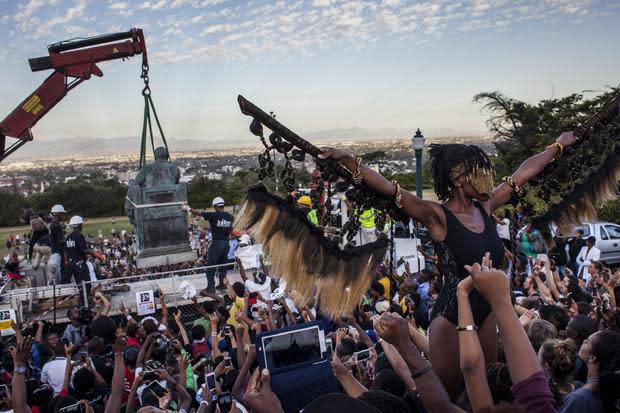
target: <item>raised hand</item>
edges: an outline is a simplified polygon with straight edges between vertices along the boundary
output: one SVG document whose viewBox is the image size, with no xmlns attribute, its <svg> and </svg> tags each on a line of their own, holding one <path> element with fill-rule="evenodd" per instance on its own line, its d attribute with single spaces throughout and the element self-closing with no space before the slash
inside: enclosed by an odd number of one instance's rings
<svg viewBox="0 0 620 413">
<path fill-rule="evenodd" d="M 573 144 L 578 141 L 579 138 L 574 134 L 575 133 L 571 131 L 569 132 L 564 132 L 556 139 L 556 143 L 557 142 L 564 146 L 569 146 Z"/>
<path fill-rule="evenodd" d="M 349 155 L 343 151 L 333 148 L 327 147 L 323 147 L 322 149 L 321 147 L 321 152 L 318 156 L 319 159 L 332 159 L 336 161 L 340 161 L 345 158 L 351 156 Z"/>
<path fill-rule="evenodd" d="M 509 280 L 503 271 L 494 269 L 475 263 L 473 266 L 465 266 L 466 269 L 472 276 L 474 286 L 480 293 L 492 306 L 505 303 L 506 301 L 510 303 L 509 288 Z"/>
<path fill-rule="evenodd" d="M 127 337 L 122 330 L 123 329 L 118 328 L 116 334 L 116 338 L 113 344 L 112 345 L 113 351 L 116 353 L 124 353 L 126 345 L 127 339 Z"/>
<path fill-rule="evenodd" d="M 410 343 L 409 334 L 408 335 L 409 328 L 406 320 L 395 313 L 386 313 L 388 312 L 382 314 L 379 320 L 375 325 L 375 330 L 379 336 L 389 343 L 397 347 L 409 344 Z"/>
<path fill-rule="evenodd" d="M 253 412 L 262 413 L 274 413 L 283 412 L 281 404 L 279 400 L 271 388 L 269 371 L 265 368 L 261 373 L 257 367 L 252 376 L 248 390 L 244 395 L 244 399 L 247 405 L 251 408 Z"/>
<path fill-rule="evenodd" d="M 21 365 L 25 364 L 30 357 L 31 350 L 33 338 L 29 336 L 25 338 L 17 339 L 16 346 L 14 347 L 10 347 L 9 350 L 13 358 L 14 365 Z"/>
</svg>

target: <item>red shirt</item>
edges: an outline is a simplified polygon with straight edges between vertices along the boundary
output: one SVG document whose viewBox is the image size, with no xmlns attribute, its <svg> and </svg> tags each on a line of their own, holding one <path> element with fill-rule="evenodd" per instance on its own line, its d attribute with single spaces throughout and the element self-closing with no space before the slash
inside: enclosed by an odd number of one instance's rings
<svg viewBox="0 0 620 413">
<path fill-rule="evenodd" d="M 140 349 L 142 349 L 142 344 L 136 339 L 132 337 L 127 337 L 126 347 L 133 346 L 135 346 L 139 348 Z"/>
<path fill-rule="evenodd" d="M 135 371 L 131 371 L 126 365 L 125 368 L 125 377 L 124 386 L 125 392 L 123 396 L 123 403 L 127 402 L 129 393 L 130 393 L 135 377 Z"/>
</svg>

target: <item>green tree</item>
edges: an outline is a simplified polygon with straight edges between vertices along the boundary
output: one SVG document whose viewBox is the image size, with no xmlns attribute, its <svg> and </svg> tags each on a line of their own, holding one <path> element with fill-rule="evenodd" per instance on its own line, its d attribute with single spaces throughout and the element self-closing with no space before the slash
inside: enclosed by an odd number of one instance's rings
<svg viewBox="0 0 620 413">
<path fill-rule="evenodd" d="M 20 218 L 24 210 L 27 206 L 26 199 L 18 192 L 11 190 L 0 190 L 0 227 L 9 226 L 15 226 L 20 225 Z"/>
<path fill-rule="evenodd" d="M 557 138 L 564 131 L 576 130 L 582 122 L 594 114 L 601 107 L 620 92 L 620 88 L 616 87 L 596 95 L 586 98 L 584 94 L 572 94 L 565 97 L 542 100 L 536 104 L 530 104 L 510 98 L 497 91 L 481 93 L 474 97 L 474 102 L 481 103 L 490 116 L 486 122 L 495 140 L 494 144 L 498 154 L 494 160 L 498 178 L 509 175 L 526 159 L 540 152 Z M 620 204 L 616 201 L 606 204 L 600 211 L 600 218 L 620 222 Z M 529 192 L 526 199 L 534 211 L 543 212 L 547 207 L 547 203 Z M 563 194 L 566 186 L 570 188 L 574 182 L 564 179 L 563 183 L 559 178 L 554 194 Z M 596 166 L 597 156 L 591 145 L 586 151 L 587 159 L 592 159 L 585 166 Z"/>
</svg>

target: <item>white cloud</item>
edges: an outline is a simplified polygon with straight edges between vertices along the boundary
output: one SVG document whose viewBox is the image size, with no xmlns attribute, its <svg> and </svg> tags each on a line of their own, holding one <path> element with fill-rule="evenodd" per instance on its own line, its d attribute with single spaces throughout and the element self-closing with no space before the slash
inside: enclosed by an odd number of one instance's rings
<svg viewBox="0 0 620 413">
<path fill-rule="evenodd" d="M 313 0 L 312 4 L 316 7 L 326 7 L 330 5 L 331 1 L 332 0 Z"/>
<path fill-rule="evenodd" d="M 213 34 L 220 33 L 230 32 L 236 29 L 237 26 L 233 24 L 228 23 L 226 24 L 219 24 L 211 25 L 205 28 L 201 33 L 202 36 L 205 36 Z"/>
<path fill-rule="evenodd" d="M 140 3 L 139 9 L 159 10 L 165 7 L 167 3 L 167 0 L 161 0 L 156 2 L 146 1 L 141 4 Z"/>
<path fill-rule="evenodd" d="M 40 23 L 37 28 L 33 35 L 35 39 L 40 37 L 50 32 L 53 27 L 61 25 L 62 26 L 66 25 L 70 22 L 79 17 L 83 16 L 87 6 L 87 0 L 77 0 L 74 5 L 68 9 L 64 15 L 58 15 L 50 19 L 45 20 Z"/>
<path fill-rule="evenodd" d="M 128 4 L 125 2 L 112 2 L 114 3 L 110 3 L 108 7 L 112 10 L 125 10 L 128 8 Z"/>
</svg>

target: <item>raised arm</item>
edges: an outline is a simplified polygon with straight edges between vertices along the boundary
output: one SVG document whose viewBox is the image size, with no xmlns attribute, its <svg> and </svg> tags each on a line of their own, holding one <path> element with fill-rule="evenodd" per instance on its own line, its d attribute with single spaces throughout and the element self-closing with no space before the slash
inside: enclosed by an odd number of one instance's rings
<svg viewBox="0 0 620 413">
<path fill-rule="evenodd" d="M 162 315 L 161 324 L 167 327 L 168 327 L 168 320 L 169 314 L 167 306 L 165 300 L 165 295 L 160 289 L 160 297 L 161 311 Z"/>
<path fill-rule="evenodd" d="M 140 372 L 140 373 L 136 375 L 131 387 L 127 402 L 125 413 L 134 413 L 135 409 L 135 400 L 137 396 L 137 391 L 138 387 L 142 384 L 144 376 L 144 372 Z"/>
<path fill-rule="evenodd" d="M 415 382 L 419 394 L 423 402 L 429 413 L 438 412 L 445 412 L 462 411 L 453 405 L 442 383 L 428 362 L 411 342 L 407 333 L 408 329 L 406 320 L 399 316 L 389 313 L 384 313 L 375 325 L 375 328 L 380 337 L 395 347 L 404 359 L 410 371 Z"/>
<path fill-rule="evenodd" d="M 490 304 L 495 315 L 500 335 L 501 335 L 508 366 L 513 383 L 518 383 L 528 378 L 534 374 L 542 370 L 536 354 L 512 306 L 509 291 L 509 280 L 502 271 L 483 267 L 476 263 L 471 267 L 466 267 L 472 276 L 475 287 Z"/>
<path fill-rule="evenodd" d="M 124 391 L 125 369 L 124 358 L 124 354 L 127 338 L 121 331 L 119 331 L 115 341 L 112 346 L 114 353 L 114 372 L 111 385 L 111 394 L 106 405 L 105 413 L 112 413 L 119 412 L 123 401 Z"/>
<path fill-rule="evenodd" d="M 256 350 L 254 345 L 251 345 L 243 363 L 241 366 L 240 370 L 234 385 L 232 391 L 233 396 L 238 400 L 243 401 L 243 395 L 244 397 L 243 389 L 245 388 L 250 376 L 249 371 L 253 364 L 256 358 Z"/>
<path fill-rule="evenodd" d="M 15 413 L 31 413 L 31 409 L 27 404 L 27 391 L 26 387 L 25 374 L 14 371 L 11 390 L 11 403 Z M 10 352 L 13 358 L 14 368 L 22 367 L 25 368 L 31 352 L 32 346 L 32 337 L 27 337 L 24 339 L 21 335 L 17 337 L 16 347 L 10 349 Z"/>
<path fill-rule="evenodd" d="M 365 184 L 373 191 L 381 195 L 391 197 L 395 196 L 396 192 L 396 186 L 381 175 L 370 168 L 365 166 L 357 161 L 354 157 L 342 151 L 331 148 L 322 148 L 323 153 L 319 155 L 320 160 L 329 158 L 335 160 L 355 174 L 358 170 Z M 421 223 L 432 231 L 432 227 L 443 226 L 444 217 L 440 207 L 437 203 L 421 200 L 408 191 L 401 189 L 402 199 L 402 212 L 406 215 Z"/>
<path fill-rule="evenodd" d="M 65 373 L 64 373 L 62 389 L 68 391 L 69 389 L 72 370 L 73 366 L 71 357 L 72 355 L 73 346 L 71 343 L 65 345 L 65 354 L 66 358 Z"/>
<path fill-rule="evenodd" d="M 471 325 L 475 329 L 467 330 L 461 330 L 458 332 L 459 344 L 460 368 L 464 378 L 470 402 L 474 412 L 492 411 L 494 407 L 493 401 L 486 377 L 486 369 L 484 356 L 475 325 L 473 316 L 470 304 L 469 295 L 473 288 L 473 281 L 470 275 L 458 284 L 457 290 L 458 310 L 458 322 L 459 328 L 466 328 Z"/>
<path fill-rule="evenodd" d="M 43 344 L 42 338 L 43 336 L 44 322 L 40 320 L 38 321 L 37 322 L 37 329 L 34 341 L 37 344 Z"/>
<path fill-rule="evenodd" d="M 174 318 L 179 329 L 179 331 L 181 335 L 183 343 L 184 346 L 190 344 L 189 338 L 188 336 L 185 328 L 182 321 L 182 314 L 180 308 L 177 308 L 177 312 L 174 314 Z"/>
<path fill-rule="evenodd" d="M 237 258 L 236 257 L 236 262 L 237 262 L 240 275 L 244 283 L 248 278 L 247 275 L 246 275 L 244 267 L 242 262 L 241 259 Z"/>
<path fill-rule="evenodd" d="M 335 352 L 333 352 L 331 364 L 333 372 L 336 378 L 340 383 L 344 389 L 347 395 L 354 398 L 358 398 L 360 396 L 369 390 L 357 380 L 353 375 L 342 363 Z"/>
<path fill-rule="evenodd" d="M 563 132 L 556 140 L 556 144 L 551 145 L 542 152 L 525 160 L 510 177 L 516 186 L 522 187 L 541 172 L 552 160 L 560 155 L 561 148 L 571 145 L 577 141 L 577 136 L 570 132 Z M 490 201 L 490 211 L 492 212 L 508 202 L 512 196 L 513 189 L 507 182 L 502 182 L 494 191 Z"/>
</svg>

